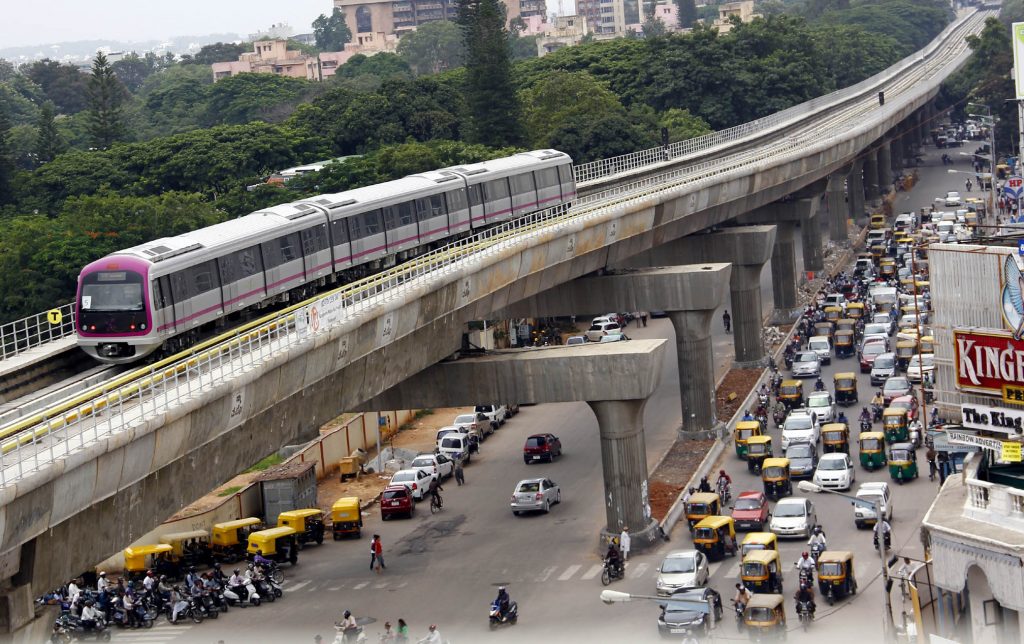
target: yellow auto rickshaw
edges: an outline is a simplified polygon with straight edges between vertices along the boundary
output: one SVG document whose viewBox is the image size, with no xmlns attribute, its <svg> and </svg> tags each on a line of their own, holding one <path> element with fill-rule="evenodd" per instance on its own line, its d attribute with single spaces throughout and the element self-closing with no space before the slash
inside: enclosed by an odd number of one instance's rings
<svg viewBox="0 0 1024 644">
<path fill-rule="evenodd" d="M 856 404 L 859 400 L 857 388 L 857 378 L 855 372 L 840 372 L 833 375 L 833 382 L 835 394 L 835 400 L 838 405 L 846 406 Z"/>
<path fill-rule="evenodd" d="M 780 594 L 755 594 L 745 608 L 743 614 L 743 623 L 752 641 L 785 641 L 787 629 L 784 602 L 784 597 Z"/>
<path fill-rule="evenodd" d="M 720 515 L 707 517 L 696 524 L 693 531 L 693 541 L 696 548 L 705 553 L 709 560 L 714 561 L 723 559 L 727 554 L 735 556 L 739 550 L 735 536 L 734 520 L 730 517 Z"/>
<path fill-rule="evenodd" d="M 721 502 L 718 494 L 709 492 L 707 493 L 698 492 L 691 495 L 685 504 L 684 510 L 691 531 L 698 522 L 707 517 L 719 515 L 721 511 Z"/>
<path fill-rule="evenodd" d="M 878 244 L 870 246 L 870 252 L 873 260 L 875 264 L 879 264 L 885 252 L 885 246 L 883 245 Z"/>
<path fill-rule="evenodd" d="M 843 309 L 838 306 L 828 306 L 824 308 L 824 312 L 825 320 L 834 323 L 843 317 Z"/>
<path fill-rule="evenodd" d="M 773 456 L 772 438 L 766 434 L 748 439 L 747 446 L 747 457 L 748 471 L 759 474 L 763 465 L 764 460 Z"/>
<path fill-rule="evenodd" d="M 358 539 L 361 535 L 362 522 L 359 497 L 341 497 L 332 504 L 331 517 L 334 540 L 339 540 L 345 536 L 354 536 Z"/>
<path fill-rule="evenodd" d="M 296 542 L 300 550 L 304 544 L 314 542 L 320 545 L 324 542 L 324 512 L 317 508 L 306 508 L 282 512 L 278 516 L 278 526 L 287 526 L 293 528 L 296 533 Z"/>
<path fill-rule="evenodd" d="M 747 554 L 756 550 L 773 550 L 778 551 L 778 536 L 771 532 L 751 532 L 746 535 L 740 547 L 740 554 L 741 558 L 746 557 Z"/>
<path fill-rule="evenodd" d="M 895 260 L 891 258 L 882 258 L 880 261 L 880 273 L 883 278 L 890 279 L 896 275 L 897 271 L 897 266 Z"/>
<path fill-rule="evenodd" d="M 735 448 L 737 456 L 742 459 L 747 458 L 748 446 L 749 439 L 763 434 L 760 422 L 756 420 L 749 421 L 738 421 L 735 426 L 734 432 Z"/>
<path fill-rule="evenodd" d="M 244 558 L 248 535 L 252 532 L 258 530 L 262 527 L 262 521 L 254 517 L 250 517 L 216 524 L 212 528 L 212 552 L 215 560 L 230 563 L 236 562 Z"/>
<path fill-rule="evenodd" d="M 843 423 L 830 423 L 825 425 L 821 429 L 823 447 L 823 453 L 834 453 L 836 452 L 849 453 L 849 429 L 847 424 Z"/>
<path fill-rule="evenodd" d="M 859 457 L 862 467 L 868 470 L 874 470 L 885 466 L 886 462 L 885 447 L 885 434 L 882 432 L 862 432 L 859 436 L 858 440 L 859 444 Z"/>
<path fill-rule="evenodd" d="M 930 335 L 920 337 L 920 352 L 923 354 L 934 354 L 934 337 Z"/>
<path fill-rule="evenodd" d="M 852 330 L 840 330 L 835 333 L 833 345 L 834 345 L 837 358 L 845 358 L 853 356 L 856 350 L 855 343 L 855 332 Z"/>
<path fill-rule="evenodd" d="M 896 359 L 898 368 L 902 371 L 906 371 L 910 360 L 917 352 L 917 342 L 914 340 L 905 339 L 896 342 Z"/>
<path fill-rule="evenodd" d="M 829 605 L 834 604 L 835 600 L 857 593 L 857 583 L 854 575 L 853 556 L 849 551 L 829 551 L 820 553 L 816 564 L 819 588 Z"/>
<path fill-rule="evenodd" d="M 865 303 L 859 302 L 852 302 L 847 304 L 846 313 L 847 318 L 853 319 L 854 321 L 864 318 L 866 311 Z"/>
<path fill-rule="evenodd" d="M 813 325 L 813 336 L 825 336 L 831 339 L 834 332 L 834 324 L 827 320 L 823 321 L 817 322 Z M 839 308 L 837 307 L 829 307 L 832 308 Z"/>
<path fill-rule="evenodd" d="M 857 321 L 851 318 L 847 317 L 838 320 L 835 324 L 835 333 L 842 331 L 856 331 Z"/>
<path fill-rule="evenodd" d="M 165 534 L 160 538 L 160 542 L 171 546 L 172 550 L 168 555 L 167 559 L 173 569 L 173 573 L 156 571 L 160 574 L 165 574 L 177 578 L 182 576 L 182 572 L 193 566 L 210 566 L 214 563 L 209 533 L 202 530 Z"/>
<path fill-rule="evenodd" d="M 779 400 L 788 408 L 793 409 L 801 407 L 805 404 L 805 400 L 803 388 L 803 381 L 794 379 L 789 379 L 782 382 L 780 386 L 779 395 Z"/>
<path fill-rule="evenodd" d="M 792 494 L 792 486 L 790 478 L 790 461 L 786 458 L 768 458 L 763 462 L 761 474 L 765 494 L 774 500 Z"/>
<path fill-rule="evenodd" d="M 883 431 L 885 436 L 885 440 L 890 444 L 907 442 L 909 439 L 909 417 L 907 409 L 903 408 L 888 407 L 883 412 Z"/>
<path fill-rule="evenodd" d="M 298 555 L 297 534 L 294 528 L 287 526 L 280 526 L 251 533 L 248 539 L 247 556 L 252 559 L 257 553 L 266 558 L 279 563 L 289 562 L 293 565 L 297 564 Z"/>
<path fill-rule="evenodd" d="M 870 217 L 870 229 L 883 229 L 886 227 L 885 216 L 884 214 L 872 214 Z"/>
<path fill-rule="evenodd" d="M 906 481 L 916 479 L 919 475 L 915 449 L 912 443 L 907 442 L 905 443 L 895 443 L 890 446 L 888 460 L 888 467 L 891 478 L 900 484 Z"/>
<path fill-rule="evenodd" d="M 170 545 L 163 543 L 159 544 L 149 544 L 133 546 L 124 549 L 123 554 L 125 562 L 124 577 L 130 581 L 134 581 L 144 577 L 147 571 L 152 570 L 160 574 L 167 574 L 172 569 L 169 558 L 173 549 Z"/>
<path fill-rule="evenodd" d="M 753 593 L 783 593 L 780 555 L 777 550 L 763 549 L 750 551 L 743 557 L 741 565 L 741 582 Z"/>
</svg>

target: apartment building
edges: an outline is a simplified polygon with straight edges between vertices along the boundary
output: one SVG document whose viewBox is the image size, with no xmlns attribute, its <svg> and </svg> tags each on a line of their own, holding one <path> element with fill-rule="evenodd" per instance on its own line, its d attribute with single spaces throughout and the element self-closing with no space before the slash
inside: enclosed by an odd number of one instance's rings
<svg viewBox="0 0 1024 644">
<path fill-rule="evenodd" d="M 456 19 L 458 6 L 456 0 L 334 0 L 334 6 L 343 10 L 354 41 L 358 42 L 360 35 L 382 33 L 400 36 L 425 23 L 438 20 L 452 20 Z M 509 22 L 517 17 L 546 16 L 546 7 L 545 0 L 505 0 Z"/>
</svg>

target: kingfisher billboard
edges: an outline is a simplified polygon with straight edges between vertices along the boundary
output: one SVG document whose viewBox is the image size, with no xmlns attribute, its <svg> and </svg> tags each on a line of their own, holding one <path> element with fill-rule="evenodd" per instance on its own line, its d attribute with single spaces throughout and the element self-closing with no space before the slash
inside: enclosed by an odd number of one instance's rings
<svg viewBox="0 0 1024 644">
<path fill-rule="evenodd" d="M 1002 396 L 1006 393 L 1003 388 L 1024 389 L 1024 341 L 1016 339 L 1013 333 L 1008 331 L 955 329 L 953 333 L 956 364 L 956 384 L 960 390 L 984 394 Z"/>
</svg>

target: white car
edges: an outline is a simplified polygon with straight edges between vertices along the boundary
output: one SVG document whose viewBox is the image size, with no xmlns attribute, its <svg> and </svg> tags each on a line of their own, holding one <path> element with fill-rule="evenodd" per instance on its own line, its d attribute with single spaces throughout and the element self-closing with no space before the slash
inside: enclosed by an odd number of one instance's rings
<svg viewBox="0 0 1024 644">
<path fill-rule="evenodd" d="M 418 501 L 423 499 L 425 495 L 429 493 L 430 484 L 434 476 L 421 469 L 405 469 L 395 473 L 390 480 L 389 485 L 403 485 L 410 490 L 413 499 Z"/>
<path fill-rule="evenodd" d="M 436 476 L 439 480 L 446 479 L 453 476 L 454 466 L 451 460 L 443 454 L 419 454 L 410 464 L 410 468 L 415 469 L 422 470 L 429 474 Z"/>
<path fill-rule="evenodd" d="M 565 346 L 573 346 L 586 344 L 588 341 L 586 335 L 577 335 L 575 336 L 571 336 L 566 339 Z"/>
<path fill-rule="evenodd" d="M 856 493 L 857 498 L 870 502 L 876 501 L 880 504 L 881 512 L 887 521 L 891 522 L 893 514 L 893 505 L 888 482 L 867 482 L 860 485 Z M 854 504 L 854 518 L 857 529 L 874 525 L 878 521 L 874 508 L 866 506 Z"/>
<path fill-rule="evenodd" d="M 833 422 L 836 416 L 835 409 L 835 405 L 831 393 L 824 391 L 809 393 L 807 400 L 807 408 L 815 415 L 819 425 L 825 424 Z"/>
<path fill-rule="evenodd" d="M 468 433 L 473 433 L 474 431 L 482 438 L 494 432 L 494 425 L 489 421 L 485 415 L 475 412 L 457 415 L 451 425 L 461 428 Z"/>
<path fill-rule="evenodd" d="M 906 372 L 907 379 L 912 383 L 921 383 L 923 374 L 931 376 L 934 372 L 934 354 L 928 353 L 919 355 L 915 355 L 910 358 Z"/>
<path fill-rule="evenodd" d="M 620 332 L 613 333 L 609 333 L 605 335 L 600 338 L 599 343 L 606 343 L 624 341 L 629 339 L 626 335 Z"/>
<path fill-rule="evenodd" d="M 864 325 L 863 334 L 865 337 L 874 336 L 880 336 L 887 339 L 890 334 L 892 329 L 891 322 L 886 314 L 886 318 L 885 322 L 871 322 Z"/>
<path fill-rule="evenodd" d="M 470 435 L 470 440 L 476 443 L 476 448 L 478 448 L 480 443 L 485 439 L 481 432 L 477 427 L 472 427 L 468 425 L 449 425 L 438 430 L 435 436 L 435 442 L 438 442 L 445 435 L 453 433 L 466 433 Z"/>
<path fill-rule="evenodd" d="M 541 478 L 523 480 L 518 483 L 512 495 L 510 504 L 513 514 L 517 516 L 522 512 L 526 511 L 539 510 L 545 513 L 550 512 L 550 507 L 561 502 L 559 486 L 549 479 Z"/>
<path fill-rule="evenodd" d="M 818 354 L 819 362 L 824 365 L 831 364 L 831 353 L 832 347 L 830 338 L 827 336 L 813 336 L 808 339 L 807 349 Z"/>
<path fill-rule="evenodd" d="M 797 536 L 809 538 L 814 528 L 818 523 L 813 504 L 809 499 L 800 497 L 787 497 L 778 501 L 769 524 L 769 530 L 779 536 Z"/>
<path fill-rule="evenodd" d="M 507 416 L 507 408 L 503 405 L 490 404 L 486 405 L 477 405 L 474 412 L 484 414 L 495 430 L 506 422 Z"/>
<path fill-rule="evenodd" d="M 808 409 L 798 409 L 790 412 L 783 424 L 782 433 L 782 451 L 786 450 L 791 442 L 807 442 L 817 444 L 820 434 L 820 427 L 816 415 Z"/>
<path fill-rule="evenodd" d="M 841 307 L 845 304 L 846 298 L 844 294 L 840 293 L 829 293 L 824 299 L 823 307 L 828 307 L 832 306 Z"/>
<path fill-rule="evenodd" d="M 849 490 L 855 481 L 855 472 L 853 462 L 848 453 L 836 452 L 823 455 L 820 459 L 812 480 L 813 483 L 825 488 L 837 490 Z"/>
<path fill-rule="evenodd" d="M 471 459 L 470 438 L 468 433 L 449 433 L 438 440 L 436 450 L 439 454 L 443 455 L 452 460 L 468 464 Z"/>
<path fill-rule="evenodd" d="M 944 203 L 945 207 L 956 208 L 963 204 L 959 192 L 955 191 L 948 191 L 944 199 Z"/>
<path fill-rule="evenodd" d="M 821 363 L 817 353 L 813 351 L 801 351 L 794 357 L 791 368 L 791 373 L 794 378 L 801 377 L 813 377 L 821 375 Z"/>
<path fill-rule="evenodd" d="M 656 590 L 658 595 L 669 595 L 682 588 L 691 588 L 703 586 L 708 582 L 709 568 L 707 557 L 701 552 L 696 550 L 679 550 L 668 553 L 658 569 L 659 573 L 656 583 Z"/>
<path fill-rule="evenodd" d="M 602 323 L 594 324 L 587 330 L 585 334 L 589 341 L 594 342 L 599 342 L 604 335 L 611 333 L 621 333 L 621 328 L 619 324 L 614 322 L 604 322 Z"/>
</svg>

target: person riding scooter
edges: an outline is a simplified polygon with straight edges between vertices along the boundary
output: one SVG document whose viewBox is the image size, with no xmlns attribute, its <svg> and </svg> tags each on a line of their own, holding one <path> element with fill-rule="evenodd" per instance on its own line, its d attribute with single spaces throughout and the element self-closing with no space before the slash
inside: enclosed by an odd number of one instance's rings
<svg viewBox="0 0 1024 644">
<path fill-rule="evenodd" d="M 499 611 L 499 618 L 504 619 L 508 612 L 511 602 L 509 594 L 507 591 L 505 586 L 499 586 L 498 590 L 498 594 L 495 600 Z"/>
<path fill-rule="evenodd" d="M 795 594 L 794 598 L 796 602 L 798 615 L 801 611 L 801 607 L 806 605 L 813 620 L 816 608 L 815 599 L 815 595 L 812 583 L 801 583 L 800 587 Z"/>
<path fill-rule="evenodd" d="M 863 407 L 859 419 L 861 431 L 870 431 L 873 421 L 871 413 L 867 407 Z"/>
</svg>

